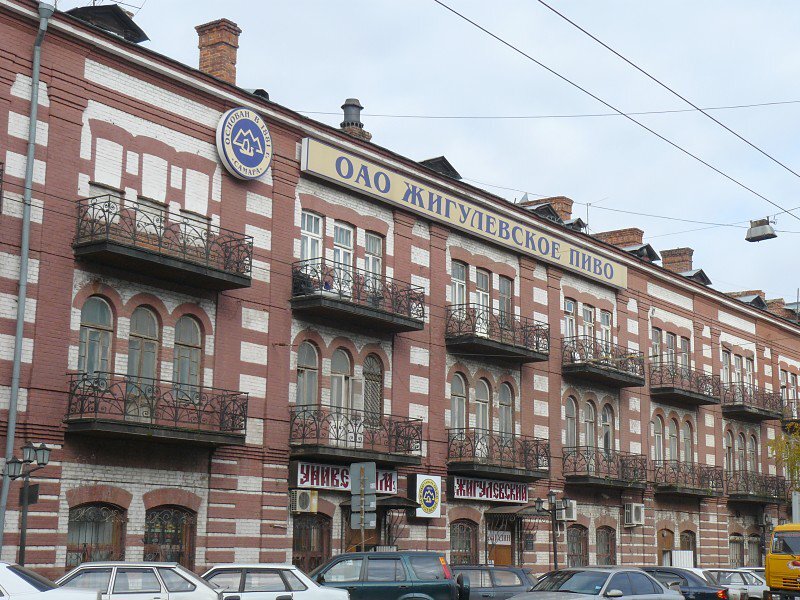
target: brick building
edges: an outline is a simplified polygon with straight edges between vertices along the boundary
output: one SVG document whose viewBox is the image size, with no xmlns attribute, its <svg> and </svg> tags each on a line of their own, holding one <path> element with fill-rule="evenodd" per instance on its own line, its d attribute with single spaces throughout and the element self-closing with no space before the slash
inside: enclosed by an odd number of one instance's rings
<svg viewBox="0 0 800 600">
<path fill-rule="evenodd" d="M 444 157 L 418 163 L 375 145 L 360 122 L 358 100 L 347 100 L 341 130 L 325 126 L 234 85 L 239 28 L 225 20 L 198 26 L 201 72 L 138 46 L 143 34 L 123 11 L 108 6 L 52 16 L 43 45 L 33 184 L 29 269 L 16 443 L 43 442 L 54 448 L 53 462 L 36 476 L 42 492 L 29 517 L 28 562 L 53 575 L 88 558 L 175 559 L 195 569 L 224 561 L 294 561 L 307 569 L 359 540 L 349 529 L 349 463 L 367 459 L 379 463 L 378 528 L 367 536 L 367 546 L 444 550 L 454 562 L 526 563 L 541 571 L 550 565 L 550 524 L 533 510 L 533 501 L 553 490 L 570 501 L 557 527 L 558 551 L 570 564 L 668 562 L 673 549 L 692 550 L 702 566 L 759 563 L 766 531 L 786 514 L 787 486 L 768 450 L 784 419 L 795 416 L 800 339 L 793 306 L 752 291 L 728 295 L 714 290 L 686 247 L 657 253 L 635 228 L 588 236 L 564 196 L 513 204 L 464 183 Z M 0 0 L 0 159 L 4 164 L 0 227 L 0 432 L 6 435 L 19 282 L 22 204 L 37 6 L 29 0 Z M 245 181 L 231 175 L 218 150 L 217 125 L 237 106 L 259 113 L 271 136 L 272 162 L 266 174 Z M 19 528 L 17 497 L 12 483 L 2 558 L 14 560 Z M 416 481 L 440 481 L 438 517 L 418 508 Z"/>
</svg>

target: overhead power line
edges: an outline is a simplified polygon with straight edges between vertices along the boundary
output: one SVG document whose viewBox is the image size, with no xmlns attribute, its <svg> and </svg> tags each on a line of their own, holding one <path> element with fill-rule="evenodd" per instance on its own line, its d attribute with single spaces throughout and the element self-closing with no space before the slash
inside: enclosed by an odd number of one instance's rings
<svg viewBox="0 0 800 600">
<path fill-rule="evenodd" d="M 800 174 L 749 140 L 720 121 L 690 100 L 670 87 L 607 44 L 566 16 L 548 4 L 543 0 L 537 0 L 541 4 L 611 52 L 625 62 L 669 92 L 689 105 L 695 110 L 699 112 L 754 149 L 795 176 L 800 178 Z"/>
<path fill-rule="evenodd" d="M 688 150 L 634 118 L 580 85 L 541 62 L 527 53 L 448 5 L 440 0 L 432 1 L 504 45 L 590 97 L 649 132 L 653 135 L 727 179 L 743 189 L 760 198 L 785 213 L 800 221 L 800 216 L 788 211 L 772 200 Z"/>
<path fill-rule="evenodd" d="M 447 115 L 413 114 L 369 113 L 362 113 L 362 117 L 381 118 L 447 120 L 525 120 L 616 117 L 629 115 L 636 116 L 688 113 L 707 111 L 728 110 L 796 104 L 800 104 L 800 100 L 787 100 L 746 104 L 729 105 L 699 108 L 671 109 L 640 111 L 628 111 L 623 114 L 616 112 L 564 114 L 520 115 Z M 341 116 L 341 112 L 331 111 L 321 111 L 297 110 L 298 113 L 310 115 L 324 115 Z"/>
</svg>

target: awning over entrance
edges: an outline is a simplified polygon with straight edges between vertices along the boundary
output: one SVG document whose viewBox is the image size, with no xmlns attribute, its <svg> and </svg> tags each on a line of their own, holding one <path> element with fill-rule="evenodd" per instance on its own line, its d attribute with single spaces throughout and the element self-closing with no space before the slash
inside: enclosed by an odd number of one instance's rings
<svg viewBox="0 0 800 600">
<path fill-rule="evenodd" d="M 397 495 L 391 496 L 382 496 L 377 498 L 376 505 L 377 509 L 391 510 L 398 509 L 414 509 L 419 508 L 419 504 L 413 500 Z M 343 508 L 351 508 L 351 500 L 346 500 L 339 505 Z"/>
<path fill-rule="evenodd" d="M 485 516 L 503 516 L 507 518 L 514 518 L 539 517 L 544 518 L 548 516 L 547 511 L 537 511 L 537 510 L 534 504 L 528 504 L 526 505 L 500 506 L 487 509 L 484 513 Z"/>
</svg>

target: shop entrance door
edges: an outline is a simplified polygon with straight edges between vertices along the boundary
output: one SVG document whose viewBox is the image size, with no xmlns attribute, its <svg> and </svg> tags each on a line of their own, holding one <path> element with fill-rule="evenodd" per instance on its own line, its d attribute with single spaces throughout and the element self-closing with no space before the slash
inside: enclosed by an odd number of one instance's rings
<svg viewBox="0 0 800 600">
<path fill-rule="evenodd" d="M 500 566 L 510 566 L 514 564 L 513 553 L 513 533 L 511 529 L 490 529 L 487 533 L 488 558 L 492 564 Z"/>
</svg>

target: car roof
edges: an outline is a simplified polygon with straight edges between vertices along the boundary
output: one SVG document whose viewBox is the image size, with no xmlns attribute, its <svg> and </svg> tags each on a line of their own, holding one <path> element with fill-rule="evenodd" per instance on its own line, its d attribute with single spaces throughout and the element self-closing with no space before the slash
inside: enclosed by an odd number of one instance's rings
<svg viewBox="0 0 800 600">
<path fill-rule="evenodd" d="M 84 562 L 74 568 L 93 567 L 114 567 L 118 566 L 123 567 L 174 567 L 179 566 L 177 562 L 135 562 L 113 561 L 94 561 L 90 562 Z"/>
<path fill-rule="evenodd" d="M 213 570 L 226 569 L 258 569 L 262 568 L 281 569 L 296 569 L 295 565 L 283 563 L 224 563 L 220 564 L 216 564 L 205 572 L 209 572 Z"/>
<path fill-rule="evenodd" d="M 453 570 L 467 569 L 486 568 L 491 569 L 514 570 L 524 570 L 524 568 L 520 566 L 506 565 L 491 565 L 469 564 L 461 564 L 457 565 L 450 565 Z"/>
<path fill-rule="evenodd" d="M 787 523 L 789 524 L 778 525 L 773 528 L 773 532 L 780 532 L 789 531 L 800 532 L 800 524 L 796 523 Z"/>
<path fill-rule="evenodd" d="M 611 566 L 598 566 L 576 567 L 572 567 L 565 569 L 561 569 L 564 571 L 582 571 L 605 572 L 611 573 L 621 571 L 640 571 L 641 569 L 636 566 L 625 566 L 613 565 Z"/>
<path fill-rule="evenodd" d="M 368 551 L 370 552 L 353 552 L 340 554 L 333 557 L 335 559 L 350 557 L 392 557 L 400 555 L 412 556 L 421 556 L 444 557 L 444 552 L 426 551 L 402 551 L 380 552 Z"/>
</svg>

